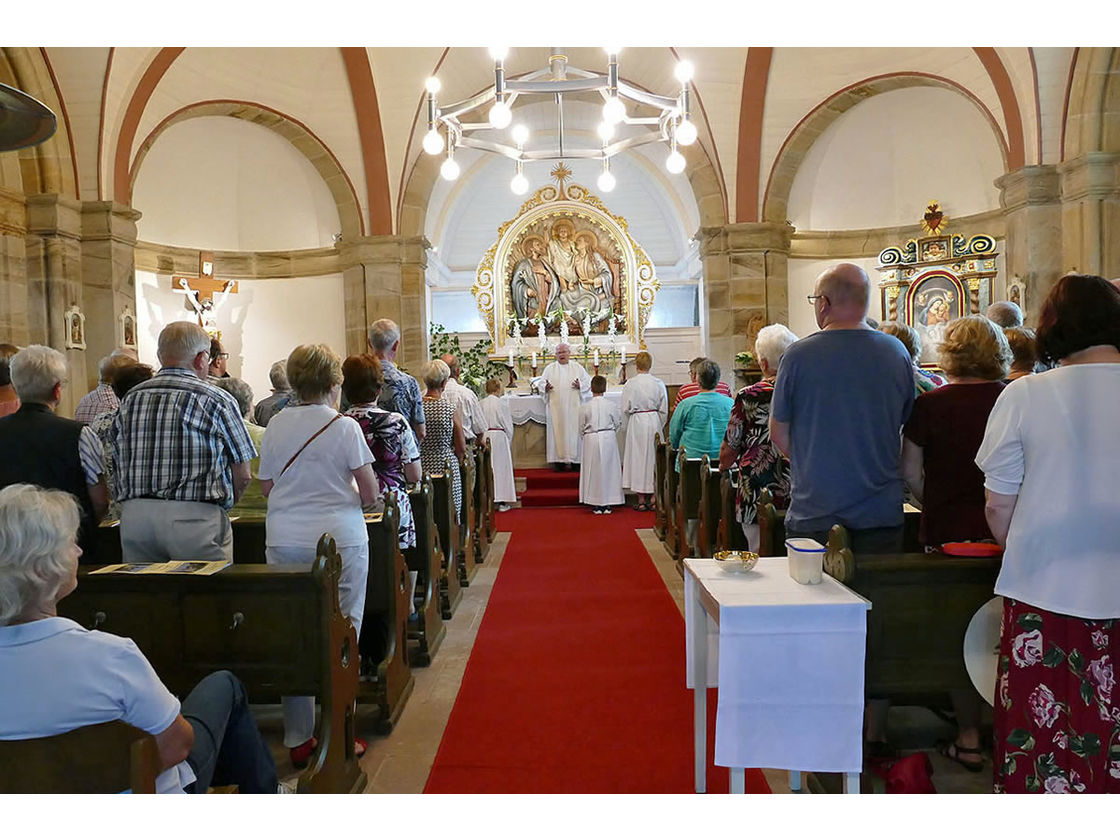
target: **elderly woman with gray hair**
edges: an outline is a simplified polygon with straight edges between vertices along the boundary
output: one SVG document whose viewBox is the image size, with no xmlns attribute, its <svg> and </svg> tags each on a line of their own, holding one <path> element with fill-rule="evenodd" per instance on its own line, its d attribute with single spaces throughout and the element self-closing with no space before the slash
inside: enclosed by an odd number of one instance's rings
<svg viewBox="0 0 1120 840">
<path fill-rule="evenodd" d="M 77 588 L 79 507 L 71 494 L 18 483 L 0 490 L 0 674 L 0 740 L 22 740 L 54 736 L 81 727 L 120 719 L 155 736 L 162 771 L 155 786 L 158 793 L 206 793 L 209 786 L 237 784 L 241 793 L 279 793 L 274 762 L 257 729 L 242 683 L 228 671 L 215 672 L 201 680 L 182 703 L 164 686 L 146 658 L 131 640 L 99 631 L 88 631 L 72 620 L 57 616 L 57 603 Z"/>
<path fill-rule="evenodd" d="M 458 461 L 466 451 L 465 434 L 454 405 L 442 396 L 450 373 L 450 367 L 441 360 L 432 360 L 422 365 L 421 376 L 427 390 L 422 399 L 425 421 L 426 435 L 420 444 L 421 460 L 424 471 L 430 474 L 443 473 L 445 461 L 450 460 L 452 467 L 452 484 L 456 521 L 459 521 L 462 502 L 461 482 Z"/>
<path fill-rule="evenodd" d="M 242 379 L 233 376 L 214 380 L 214 384 L 235 398 L 251 439 L 259 454 L 266 429 L 265 426 L 256 424 L 253 420 L 254 413 L 253 404 L 254 394 L 250 385 Z M 267 512 L 267 500 L 262 491 L 259 478 L 260 455 L 250 461 L 251 481 L 230 512 L 231 516 L 242 515 L 261 516 Z"/>
<path fill-rule="evenodd" d="M 759 495 L 764 489 L 770 492 L 777 508 L 786 508 L 789 502 L 790 484 L 789 462 L 770 440 L 769 429 L 770 408 L 779 364 L 786 349 L 798 339 L 785 325 L 775 324 L 761 328 L 756 338 L 755 352 L 762 374 L 762 380 L 740 390 L 736 397 L 720 452 L 720 469 L 725 471 L 736 465 L 740 471 L 736 505 L 736 515 L 751 550 L 757 550 L 759 542 L 759 527 L 757 523 L 757 504 Z"/>
</svg>

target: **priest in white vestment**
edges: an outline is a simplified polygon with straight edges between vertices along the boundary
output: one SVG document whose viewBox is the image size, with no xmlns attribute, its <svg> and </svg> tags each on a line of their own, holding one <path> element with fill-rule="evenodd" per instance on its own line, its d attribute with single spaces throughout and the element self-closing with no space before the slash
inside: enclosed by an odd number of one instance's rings
<svg viewBox="0 0 1120 840">
<path fill-rule="evenodd" d="M 513 422 L 508 402 L 501 398 L 502 385 L 497 378 L 492 378 L 486 382 L 487 396 L 480 403 L 486 426 L 485 437 L 490 443 L 491 451 L 491 467 L 493 476 L 494 502 L 498 504 L 498 511 L 509 510 L 509 504 L 517 501 L 511 450 L 511 444 L 513 433 Z"/>
<path fill-rule="evenodd" d="M 664 382 L 648 373 L 652 366 L 652 356 L 643 350 L 634 358 L 638 374 L 629 379 L 623 389 L 621 400 L 622 425 L 625 435 L 625 452 L 623 462 L 623 486 L 637 494 L 636 510 L 652 510 L 652 495 L 655 489 L 655 436 L 663 429 L 668 416 L 667 390 Z"/>
<path fill-rule="evenodd" d="M 547 461 L 561 469 L 570 469 L 569 465 L 580 463 L 579 411 L 581 403 L 590 397 L 590 377 L 585 369 L 577 362 L 570 360 L 570 345 L 561 342 L 556 349 L 556 360 L 545 367 L 542 377 L 545 381 Z"/>
<path fill-rule="evenodd" d="M 606 378 L 596 375 L 591 381 L 592 398 L 579 409 L 579 426 L 583 442 L 579 492 L 580 503 L 592 505 L 594 514 L 611 514 L 611 505 L 623 505 L 622 472 L 616 432 L 622 423 L 619 408 L 603 396 L 606 390 Z"/>
</svg>

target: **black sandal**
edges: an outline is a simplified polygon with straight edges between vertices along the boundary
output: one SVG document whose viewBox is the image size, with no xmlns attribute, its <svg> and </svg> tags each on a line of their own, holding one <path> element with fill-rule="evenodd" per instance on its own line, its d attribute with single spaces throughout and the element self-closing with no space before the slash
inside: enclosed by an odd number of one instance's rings
<svg viewBox="0 0 1120 840">
<path fill-rule="evenodd" d="M 953 741 L 939 743 L 937 750 L 939 754 L 957 763 L 969 771 L 975 773 L 981 772 L 984 768 L 984 761 L 981 749 L 975 748 L 962 747 Z M 966 760 L 962 756 L 976 756 L 976 761 Z"/>
</svg>

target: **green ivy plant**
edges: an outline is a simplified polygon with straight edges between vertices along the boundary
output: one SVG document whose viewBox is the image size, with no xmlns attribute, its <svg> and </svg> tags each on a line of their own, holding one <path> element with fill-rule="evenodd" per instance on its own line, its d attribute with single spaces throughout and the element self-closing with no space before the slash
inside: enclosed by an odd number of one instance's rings
<svg viewBox="0 0 1120 840">
<path fill-rule="evenodd" d="M 757 366 L 756 360 L 753 354 L 749 351 L 743 351 L 736 354 L 735 359 L 735 366 L 741 368 L 749 368 Z"/>
<path fill-rule="evenodd" d="M 490 359 L 489 354 L 492 344 L 491 339 L 484 339 L 467 350 L 462 350 L 458 333 L 449 333 L 442 324 L 430 323 L 430 355 L 434 360 L 445 354 L 454 354 L 459 361 L 461 371 L 460 383 L 470 388 L 480 396 L 484 396 L 485 383 L 490 377 L 503 377 L 507 371 L 506 365 Z"/>
</svg>

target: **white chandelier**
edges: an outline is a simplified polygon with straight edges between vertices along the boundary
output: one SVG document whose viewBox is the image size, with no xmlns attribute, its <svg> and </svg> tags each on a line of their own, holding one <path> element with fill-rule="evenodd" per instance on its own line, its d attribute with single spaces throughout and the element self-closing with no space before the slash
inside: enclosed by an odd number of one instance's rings
<svg viewBox="0 0 1120 840">
<path fill-rule="evenodd" d="M 428 128 L 421 145 L 429 155 L 447 154 L 440 170 L 443 178 L 454 181 L 460 173 L 454 150 L 461 147 L 503 156 L 515 162 L 515 172 L 509 186 L 516 195 L 527 193 L 530 183 L 523 170 L 525 162 L 562 160 L 576 158 L 602 160 L 602 170 L 597 182 L 600 191 L 609 192 L 617 184 L 609 160 L 621 151 L 653 142 L 664 142 L 670 151 L 664 162 L 669 173 L 678 174 L 685 170 L 685 158 L 677 148 L 695 143 L 698 132 L 690 117 L 690 85 L 694 69 L 690 61 L 680 61 L 673 72 L 682 89 L 675 98 L 653 94 L 619 81 L 618 62 L 619 48 L 607 48 L 607 69 L 605 75 L 569 66 L 565 55 L 554 49 L 547 67 L 507 81 L 503 64 L 509 48 L 490 48 L 495 78 L 494 86 L 460 102 L 440 107 L 435 99 L 442 86 L 435 76 L 426 80 Z M 581 148 L 566 145 L 563 100 L 565 95 L 596 91 L 603 97 L 602 120 L 596 131 L 602 145 Z M 546 148 L 525 149 L 531 132 L 523 123 L 513 123 L 513 105 L 520 96 L 547 97 L 556 101 L 556 143 Z M 512 144 L 473 136 L 477 132 L 508 129 Z M 630 116 L 625 100 L 659 110 L 658 115 Z M 481 108 L 491 102 L 485 122 L 463 122 L 459 118 Z M 620 125 L 650 127 L 615 139 Z"/>
</svg>

